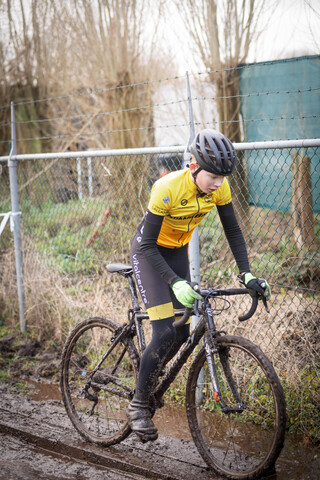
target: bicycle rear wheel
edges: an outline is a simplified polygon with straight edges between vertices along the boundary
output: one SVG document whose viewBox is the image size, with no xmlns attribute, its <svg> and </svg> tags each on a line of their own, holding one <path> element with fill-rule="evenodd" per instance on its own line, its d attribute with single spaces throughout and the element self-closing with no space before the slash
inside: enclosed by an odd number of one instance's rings
<svg viewBox="0 0 320 480">
<path fill-rule="evenodd" d="M 61 375 L 60 382 L 62 397 L 68 416 L 76 429 L 86 440 L 106 446 L 118 443 L 128 436 L 131 431 L 126 418 L 125 411 L 133 395 L 136 382 L 139 357 L 131 335 L 127 334 L 118 342 L 116 330 L 121 326 L 109 319 L 96 317 L 88 319 L 78 324 L 68 337 L 62 356 Z M 100 361 L 101 363 L 96 373 L 92 375 Z"/>
<path fill-rule="evenodd" d="M 226 335 L 218 338 L 218 353 L 213 355 L 222 399 L 227 406 L 234 409 L 228 413 L 223 413 L 211 382 L 204 349 L 199 352 L 190 369 L 187 385 L 187 412 L 190 429 L 199 452 L 207 464 L 218 473 L 233 479 L 255 479 L 274 470 L 275 462 L 283 447 L 286 423 L 285 402 L 283 390 L 273 366 L 259 348 L 248 340 L 240 337 Z M 236 411 L 239 399 L 243 407 Z"/>
</svg>

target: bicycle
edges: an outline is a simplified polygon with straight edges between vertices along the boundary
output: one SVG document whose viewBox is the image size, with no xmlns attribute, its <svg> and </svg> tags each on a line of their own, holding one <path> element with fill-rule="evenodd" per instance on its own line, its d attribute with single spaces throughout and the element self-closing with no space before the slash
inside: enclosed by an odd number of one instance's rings
<svg viewBox="0 0 320 480">
<path fill-rule="evenodd" d="M 216 329 L 213 317 L 227 308 L 230 303 L 225 296 L 250 294 L 252 299 L 251 307 L 247 314 L 239 317 L 242 322 L 252 316 L 257 308 L 258 298 L 252 291 L 244 288 L 233 289 L 197 288 L 202 298 L 196 302 L 193 312 L 201 318 L 176 357 L 162 374 L 153 392 L 150 407 L 153 413 L 163 405 L 162 397 L 190 356 L 198 349 L 189 370 L 186 388 L 186 411 L 192 438 L 201 456 L 210 468 L 230 479 L 255 479 L 269 473 L 274 473 L 274 466 L 284 444 L 286 417 L 285 399 L 281 384 L 271 363 L 260 349 L 250 341 L 240 336 L 230 335 Z M 141 355 L 145 348 L 145 338 L 143 323 L 149 316 L 140 307 L 131 265 L 113 263 L 107 266 L 108 272 L 119 274 L 128 279 L 133 306 L 128 309 L 128 321 L 122 325 L 110 319 L 100 317 L 90 318 L 79 323 L 68 337 L 62 355 L 61 384 L 62 397 L 68 416 L 79 434 L 87 440 L 107 447 L 122 441 L 131 433 L 126 416 L 126 409 L 133 396 Z M 174 324 L 182 324 L 193 313 L 190 309 L 176 311 L 184 316 Z M 216 305 L 219 298 L 223 306 Z"/>
</svg>

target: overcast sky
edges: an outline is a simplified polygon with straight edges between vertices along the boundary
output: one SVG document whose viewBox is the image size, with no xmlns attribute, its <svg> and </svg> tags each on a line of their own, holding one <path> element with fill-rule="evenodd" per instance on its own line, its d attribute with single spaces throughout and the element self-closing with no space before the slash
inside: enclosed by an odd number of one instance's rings
<svg viewBox="0 0 320 480">
<path fill-rule="evenodd" d="M 305 55 L 306 54 L 320 54 L 320 0 L 279 0 L 276 13 L 273 17 L 268 27 L 262 36 L 260 41 L 251 55 L 250 61 L 261 61 Z"/>
<path fill-rule="evenodd" d="M 320 0 L 277 0 L 265 0 L 266 4 L 277 5 L 268 27 L 263 32 L 258 42 L 253 45 L 249 55 L 248 62 L 273 60 L 298 56 L 320 54 Z M 184 27 L 176 15 L 168 15 L 166 21 L 167 40 L 170 45 L 171 52 L 176 52 L 176 64 L 180 74 L 197 68 L 192 65 L 193 55 L 190 51 L 190 47 L 184 41 L 183 31 Z M 179 34 L 178 39 L 175 31 Z"/>
</svg>

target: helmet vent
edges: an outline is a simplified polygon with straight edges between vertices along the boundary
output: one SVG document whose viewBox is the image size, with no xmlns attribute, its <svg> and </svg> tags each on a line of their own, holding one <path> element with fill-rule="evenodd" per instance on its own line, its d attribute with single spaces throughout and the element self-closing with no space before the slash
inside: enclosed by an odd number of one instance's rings
<svg viewBox="0 0 320 480">
<path fill-rule="evenodd" d="M 190 151 L 195 157 L 199 166 L 205 170 L 215 174 L 225 176 L 231 174 L 235 167 L 236 159 L 236 154 L 233 146 L 230 140 L 218 131 L 210 129 L 206 129 L 197 134 L 197 135 L 190 147 Z"/>
</svg>

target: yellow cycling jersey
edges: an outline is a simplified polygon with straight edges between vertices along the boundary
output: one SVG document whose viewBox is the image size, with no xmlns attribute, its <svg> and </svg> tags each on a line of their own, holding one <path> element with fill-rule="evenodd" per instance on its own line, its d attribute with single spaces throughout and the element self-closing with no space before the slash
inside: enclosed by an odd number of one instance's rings
<svg viewBox="0 0 320 480">
<path fill-rule="evenodd" d="M 214 192 L 207 194 L 201 193 L 192 180 L 190 169 L 186 169 L 170 173 L 156 181 L 152 188 L 151 193 L 148 210 L 153 213 L 164 217 L 157 244 L 169 248 L 178 248 L 186 244 L 190 241 L 193 230 L 201 221 L 208 212 L 212 209 L 214 205 L 225 205 L 231 202 L 231 193 L 229 184 L 227 178 L 224 178 L 222 185 Z"/>
</svg>

